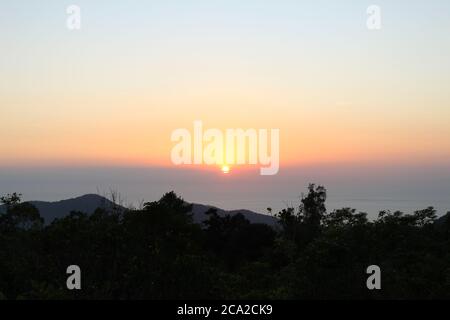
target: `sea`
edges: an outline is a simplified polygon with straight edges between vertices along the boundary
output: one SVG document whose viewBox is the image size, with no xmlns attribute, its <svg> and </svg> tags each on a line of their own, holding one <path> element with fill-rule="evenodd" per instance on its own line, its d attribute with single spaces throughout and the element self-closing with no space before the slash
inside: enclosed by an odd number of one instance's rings
<svg viewBox="0 0 450 320">
<path fill-rule="evenodd" d="M 211 205 L 224 209 L 246 209 L 264 214 L 268 214 L 268 207 L 274 213 L 288 207 L 298 207 L 310 183 L 324 186 L 327 190 L 326 206 L 328 211 L 348 207 L 368 214 L 369 219 L 375 219 L 381 210 L 400 211 L 409 213 L 432 206 L 439 216 L 450 211 L 450 167 L 442 166 L 398 166 L 319 165 L 282 168 L 276 176 L 261 176 L 258 170 L 242 170 L 233 166 L 228 174 L 224 174 L 219 168 L 202 169 L 159 167 L 11 167 L 0 168 L 0 195 L 15 192 L 21 193 L 24 200 L 56 201 L 93 193 L 109 197 L 114 193 L 125 206 L 138 207 L 144 203 L 157 200 L 167 192 L 174 191 L 181 197 L 189 202 Z"/>
</svg>

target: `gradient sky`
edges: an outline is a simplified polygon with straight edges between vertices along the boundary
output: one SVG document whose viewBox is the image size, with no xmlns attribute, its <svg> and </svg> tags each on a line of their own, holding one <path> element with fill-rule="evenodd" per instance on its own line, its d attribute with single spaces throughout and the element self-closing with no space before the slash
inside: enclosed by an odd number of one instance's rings
<svg viewBox="0 0 450 320">
<path fill-rule="evenodd" d="M 131 166 L 135 165 L 170 166 L 171 131 L 178 128 L 191 128 L 194 120 L 202 120 L 205 127 L 228 128 L 280 128 L 282 166 L 327 163 L 386 163 L 424 165 L 447 164 L 450 159 L 450 1 L 394 1 L 266 1 L 262 0 L 124 1 L 107 0 L 49 1 L 10 0 L 0 2 L 0 166 L 109 165 Z M 366 27 L 366 8 L 375 3 L 382 8 L 382 31 L 369 31 Z M 78 4 L 82 11 L 82 30 L 70 32 L 66 27 L 66 6 Z"/>
</svg>

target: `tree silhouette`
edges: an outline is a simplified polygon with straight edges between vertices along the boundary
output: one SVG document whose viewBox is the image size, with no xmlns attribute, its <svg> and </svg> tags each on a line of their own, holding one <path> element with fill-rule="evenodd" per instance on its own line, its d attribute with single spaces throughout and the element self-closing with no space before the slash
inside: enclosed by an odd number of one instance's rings
<svg viewBox="0 0 450 320">
<path fill-rule="evenodd" d="M 19 194 L 14 193 L 0 198 L 6 209 L 0 216 L 0 299 L 278 299 L 450 299 L 450 214 L 437 220 L 435 210 L 431 207 L 408 214 L 400 212 L 381 211 L 377 219 L 369 221 L 366 214 L 347 207 L 326 213 L 326 188 L 311 183 L 297 208 L 286 208 L 275 215 L 280 223 L 277 227 L 250 223 L 243 214 L 221 215 L 214 208 L 207 212 L 207 220 L 202 224 L 194 224 L 192 217 L 192 206 L 172 192 L 165 194 L 160 200 L 146 203 L 138 209 L 99 208 L 91 215 L 76 211 L 45 226 L 37 209 L 28 203 L 22 203 Z M 69 291 L 65 286 L 67 265 L 78 264 L 82 270 L 83 291 Z M 380 266 L 383 273 L 383 289 L 371 291 L 366 288 L 366 267 L 373 264 Z"/>
</svg>

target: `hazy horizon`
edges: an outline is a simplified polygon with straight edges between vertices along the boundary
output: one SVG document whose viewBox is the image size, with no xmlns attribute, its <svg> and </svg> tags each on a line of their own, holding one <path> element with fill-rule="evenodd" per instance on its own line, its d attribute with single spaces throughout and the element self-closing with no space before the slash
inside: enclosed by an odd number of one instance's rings
<svg viewBox="0 0 450 320">
<path fill-rule="evenodd" d="M 0 169 L 0 194 L 15 192 L 23 193 L 24 200 L 58 201 L 90 193 L 108 194 L 111 189 L 119 192 L 126 204 L 137 205 L 141 200 L 152 201 L 159 199 L 165 192 L 174 190 L 187 201 L 212 205 L 225 209 L 247 209 L 261 213 L 267 213 L 266 208 L 271 207 L 276 212 L 288 206 L 297 206 L 302 192 L 306 192 L 306 187 L 310 182 L 324 185 L 328 191 L 327 207 L 328 211 L 345 207 L 351 207 L 369 214 L 369 218 L 375 218 L 380 210 L 400 210 L 408 213 L 431 206 L 435 207 L 441 216 L 450 210 L 450 166 L 430 167 L 425 170 L 415 166 L 401 168 L 397 166 L 374 167 L 354 166 L 313 166 L 284 169 L 276 176 L 265 177 L 251 171 L 226 175 L 214 170 L 206 171 L 202 170 L 136 167 L 132 168 L 116 167 L 102 168 L 98 167 L 58 168 L 16 168 Z"/>
</svg>

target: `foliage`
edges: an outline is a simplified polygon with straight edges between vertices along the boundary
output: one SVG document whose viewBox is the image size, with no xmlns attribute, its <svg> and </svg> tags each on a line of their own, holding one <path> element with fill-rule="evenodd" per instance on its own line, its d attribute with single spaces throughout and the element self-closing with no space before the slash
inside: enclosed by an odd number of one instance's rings
<svg viewBox="0 0 450 320">
<path fill-rule="evenodd" d="M 261 224 L 251 224 L 244 215 L 220 216 L 214 208 L 207 212 L 208 218 L 201 226 L 192 222 L 191 206 L 172 192 L 166 194 L 158 201 L 146 203 L 140 208 L 125 211 L 98 209 L 92 216 L 76 211 L 45 226 L 37 209 L 30 204 L 21 202 L 17 193 L 0 198 L 1 202 L 6 205 L 6 212 L 0 215 L 0 299 L 192 299 L 196 298 L 221 299 L 411 299 L 450 298 L 450 218 L 437 220 L 435 209 L 427 208 L 410 214 L 382 211 L 376 221 L 369 221 L 366 215 L 348 207 L 327 213 L 325 208 L 326 194 L 325 188 L 311 184 L 299 207 L 285 209 L 278 213 L 280 229 Z M 382 272 L 382 290 L 369 291 L 366 286 L 366 267 L 372 264 L 380 265 Z M 69 291 L 66 287 L 66 267 L 73 264 L 79 265 L 82 271 L 82 290 Z"/>
</svg>

